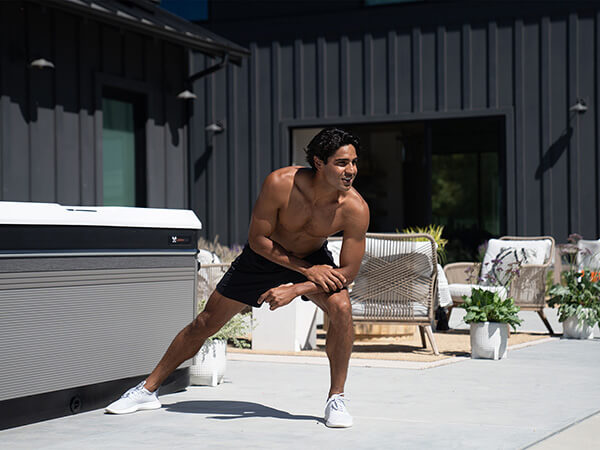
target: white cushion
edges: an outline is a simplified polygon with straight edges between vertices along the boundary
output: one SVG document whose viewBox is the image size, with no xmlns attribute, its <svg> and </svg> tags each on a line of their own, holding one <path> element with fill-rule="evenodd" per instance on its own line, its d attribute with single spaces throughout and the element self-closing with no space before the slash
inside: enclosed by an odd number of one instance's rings
<svg viewBox="0 0 600 450">
<path fill-rule="evenodd" d="M 471 290 L 475 288 L 499 293 L 500 297 L 504 299 L 507 298 L 507 289 L 502 286 L 487 286 L 471 284 L 465 284 L 455 283 L 448 286 L 449 291 L 452 297 L 461 297 L 465 295 L 470 298 L 471 294 Z"/>
<path fill-rule="evenodd" d="M 444 307 L 451 306 L 453 303 L 449 289 L 448 284 L 447 277 L 446 279 L 445 273 L 441 265 L 438 263 L 438 305 Z"/>
<path fill-rule="evenodd" d="M 331 252 L 334 262 L 337 266 L 340 266 L 340 257 L 342 244 L 342 240 L 341 239 L 339 240 L 328 240 L 327 243 L 327 249 Z"/>
<path fill-rule="evenodd" d="M 577 265 L 580 270 L 586 269 L 595 270 L 600 269 L 600 240 L 586 240 L 580 239 L 577 244 L 578 248 L 582 250 L 577 255 Z"/>
<path fill-rule="evenodd" d="M 370 306 L 379 312 L 375 315 L 379 317 L 392 316 L 406 316 L 405 306 L 400 307 L 399 305 L 389 304 L 384 303 L 380 304 L 373 302 L 364 302 L 360 301 L 358 302 L 352 303 L 352 316 L 358 318 L 365 317 Z M 414 302 L 413 301 L 411 306 L 414 317 L 428 317 L 428 307 L 422 304 Z"/>
<path fill-rule="evenodd" d="M 552 255 L 551 254 L 552 243 L 549 239 L 537 240 L 511 240 L 489 239 L 488 246 L 484 258 L 481 271 L 481 277 L 486 279 L 486 275 L 492 270 L 492 262 L 504 249 L 511 248 L 517 250 L 519 258 L 521 258 L 524 265 L 541 265 L 550 260 Z"/>
</svg>

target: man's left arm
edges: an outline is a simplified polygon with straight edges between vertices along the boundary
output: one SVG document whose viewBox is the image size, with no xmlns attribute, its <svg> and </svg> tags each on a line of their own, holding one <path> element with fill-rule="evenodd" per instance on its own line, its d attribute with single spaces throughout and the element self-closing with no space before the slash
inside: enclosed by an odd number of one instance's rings
<svg viewBox="0 0 600 450">
<path fill-rule="evenodd" d="M 365 249 L 365 237 L 369 222 L 369 212 L 366 202 L 359 213 L 349 214 L 347 227 L 344 229 L 342 245 L 340 256 L 340 267 L 334 269 L 344 276 L 346 280 L 345 286 L 351 284 L 358 273 Z M 320 286 L 310 281 L 300 283 L 285 285 L 270 289 L 259 297 L 258 303 L 266 302 L 270 304 L 270 309 L 273 310 L 291 302 L 296 296 L 315 294 L 326 292 Z"/>
</svg>

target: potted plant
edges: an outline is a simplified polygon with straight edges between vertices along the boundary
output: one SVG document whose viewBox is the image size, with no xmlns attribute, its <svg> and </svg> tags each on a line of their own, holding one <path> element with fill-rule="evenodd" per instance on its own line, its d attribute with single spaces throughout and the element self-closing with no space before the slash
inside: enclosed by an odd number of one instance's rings
<svg viewBox="0 0 600 450">
<path fill-rule="evenodd" d="M 236 315 L 214 335 L 207 339 L 199 351 L 193 358 L 190 370 L 190 378 L 191 384 L 216 386 L 222 382 L 226 368 L 226 353 L 228 341 L 237 347 L 248 347 L 247 342 L 238 339 L 251 329 L 252 320 L 250 310 Z M 198 303 L 198 313 L 204 310 L 208 297 L 212 292 L 218 282 L 227 270 L 230 264 L 241 251 L 241 247 L 236 246 L 232 248 L 219 244 L 217 237 L 211 243 L 201 238 L 198 243 L 198 249 L 213 257 L 208 258 L 208 262 L 201 266 L 198 273 L 198 287 L 197 291 Z"/>
<path fill-rule="evenodd" d="M 593 280 L 592 272 L 588 270 L 579 271 L 571 270 L 564 273 L 564 284 L 555 284 L 549 291 L 550 299 L 548 303 L 551 307 L 558 306 L 559 321 L 563 323 L 563 336 L 568 338 L 583 339 L 593 339 L 593 326 L 600 321 L 600 284 Z"/>
<path fill-rule="evenodd" d="M 214 335 L 207 339 L 196 355 L 193 357 L 192 364 L 190 368 L 190 382 L 194 385 L 203 385 L 216 386 L 222 382 L 226 369 L 227 342 L 231 342 L 236 347 L 246 347 L 249 345 L 244 341 L 240 340 L 240 337 L 247 333 L 251 327 L 251 312 L 244 312 L 236 315 L 228 322 Z M 205 299 L 199 302 L 199 311 L 203 310 L 206 303 Z"/>
<path fill-rule="evenodd" d="M 464 321 L 470 324 L 471 358 L 500 359 L 506 357 L 508 344 L 508 325 L 512 326 L 516 331 L 516 326 L 522 324 L 518 316 L 519 308 L 511 297 L 503 299 L 498 292 L 480 289 L 473 289 L 470 297 L 463 296 L 464 304 L 457 306 L 466 310 Z"/>
<path fill-rule="evenodd" d="M 550 298 L 548 302 L 549 306 L 558 306 L 559 321 L 563 323 L 563 336 L 568 338 L 583 339 L 593 339 L 593 326 L 600 321 L 600 285 L 598 281 L 598 274 L 589 270 L 580 270 L 576 266 L 577 257 L 586 253 L 588 249 L 580 249 L 577 244 L 582 237 L 575 233 L 568 236 L 568 243 L 559 246 L 561 257 L 567 259 L 569 269 L 561 275 L 561 283 L 554 284 L 548 291 Z"/>
</svg>

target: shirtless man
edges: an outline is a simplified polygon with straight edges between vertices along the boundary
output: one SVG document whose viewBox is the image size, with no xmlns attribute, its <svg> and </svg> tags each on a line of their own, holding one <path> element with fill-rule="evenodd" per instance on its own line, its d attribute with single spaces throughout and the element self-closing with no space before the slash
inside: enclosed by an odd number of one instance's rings
<svg viewBox="0 0 600 450">
<path fill-rule="evenodd" d="M 369 221 L 368 205 L 351 185 L 357 173 L 358 138 L 340 129 L 331 128 L 323 130 L 314 137 L 306 149 L 307 159 L 312 168 L 287 167 L 274 171 L 266 178 L 253 210 L 247 245 L 212 293 L 203 312 L 177 335 L 156 367 L 146 380 L 128 391 L 118 400 L 105 408 L 108 413 L 122 414 L 144 409 L 161 408 L 156 392 L 161 384 L 183 362 L 196 354 L 204 342 L 247 305 L 258 307 L 267 302 L 271 310 L 284 306 L 300 295 L 310 300 L 327 313 L 330 321 L 327 334 L 326 351 L 329 361 L 331 382 L 325 410 L 325 424 L 331 427 L 350 427 L 353 421 L 344 403 L 344 389 L 354 337 L 349 296 L 346 287 L 357 275 L 365 248 L 365 236 Z M 326 246 L 327 237 L 343 231 L 340 267 L 336 267 Z"/>
</svg>

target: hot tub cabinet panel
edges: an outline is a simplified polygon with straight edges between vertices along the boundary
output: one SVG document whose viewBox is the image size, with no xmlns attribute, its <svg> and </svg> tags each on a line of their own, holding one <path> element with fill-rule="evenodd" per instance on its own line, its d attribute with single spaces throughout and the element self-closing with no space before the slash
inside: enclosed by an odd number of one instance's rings
<svg viewBox="0 0 600 450">
<path fill-rule="evenodd" d="M 172 222 L 165 228 L 148 219 L 147 210 L 143 224 L 131 222 L 121 225 L 107 225 L 90 217 L 87 224 L 69 225 L 55 219 L 46 225 L 29 223 L 25 217 L 22 224 L 4 223 L 0 225 L 0 350 L 0 428 L 72 412 L 101 407 L 120 394 L 124 386 L 150 373 L 177 332 L 193 319 L 195 314 L 197 274 L 196 246 L 199 221 L 190 211 L 153 210 L 162 221 L 170 215 L 181 222 L 180 229 Z M 168 390 L 180 389 L 188 385 L 188 368 L 191 362 L 185 362 L 176 372 Z M 14 223 L 19 207 L 0 201 L 0 222 L 6 222 L 9 213 Z M 41 415 L 31 407 L 37 395 L 38 403 L 46 413 Z M 129 213 L 138 208 L 107 208 L 112 216 L 122 209 Z M 97 215 L 104 214 L 103 208 L 95 208 Z M 41 205 L 40 214 L 49 206 Z M 7 239 L 10 234 L 20 239 Z"/>
</svg>

